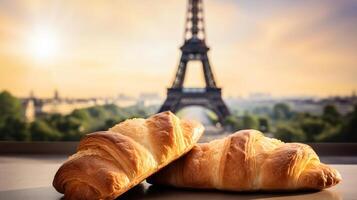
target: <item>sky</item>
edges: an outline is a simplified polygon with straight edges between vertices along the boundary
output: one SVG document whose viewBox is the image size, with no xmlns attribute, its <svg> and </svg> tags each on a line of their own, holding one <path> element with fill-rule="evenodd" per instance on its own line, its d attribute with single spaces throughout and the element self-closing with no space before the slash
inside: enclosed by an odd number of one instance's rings
<svg viewBox="0 0 357 200">
<path fill-rule="evenodd" d="M 144 92 L 157 93 L 164 96 L 167 88 L 171 85 L 176 71 L 180 55 L 179 47 L 183 44 L 183 35 L 186 6 L 187 1 L 169 0 L 49 0 L 0 0 L 0 90 L 7 90 L 18 96 L 28 96 L 31 90 L 36 96 L 45 97 L 52 96 L 55 89 L 59 91 L 61 96 L 72 97 L 114 96 L 122 93 L 135 96 Z M 274 96 L 315 96 L 348 95 L 357 90 L 357 0 L 303 0 L 299 1 L 287 0 L 246 1 L 240 0 L 204 0 L 207 43 L 210 48 L 209 56 L 217 84 L 223 88 L 224 96 L 245 96 L 255 92 L 268 93 Z M 202 68 L 198 62 L 189 62 L 185 87 L 204 87 Z"/>
</svg>

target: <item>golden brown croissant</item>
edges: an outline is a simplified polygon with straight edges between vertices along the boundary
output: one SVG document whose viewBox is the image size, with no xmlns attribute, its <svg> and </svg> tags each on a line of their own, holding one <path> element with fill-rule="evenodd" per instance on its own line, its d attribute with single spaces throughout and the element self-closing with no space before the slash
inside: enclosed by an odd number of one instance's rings
<svg viewBox="0 0 357 200">
<path fill-rule="evenodd" d="M 73 155 L 60 167 L 55 176 L 53 181 L 53 185 L 59 193 L 64 193 L 65 199 L 113 199 L 139 183 L 152 174 L 190 150 L 197 141 L 203 132 L 203 126 L 196 122 L 181 120 L 170 112 L 164 112 L 152 116 L 147 119 L 137 119 L 127 120 L 115 126 L 108 131 L 98 132 L 90 134 L 80 141 L 77 153 Z"/>
<path fill-rule="evenodd" d="M 208 143 L 198 144 L 187 154 L 180 158 L 150 177 L 147 181 L 154 184 L 164 184 L 178 187 L 199 188 L 213 188 L 222 190 L 239 191 L 278 190 L 323 189 L 334 185 L 340 182 L 341 177 L 338 171 L 326 165 L 321 163 L 317 155 L 308 145 L 297 143 L 284 143 L 278 140 L 266 137 L 258 131 L 252 130 L 244 130 L 231 135 L 225 138 L 212 141 Z"/>
</svg>

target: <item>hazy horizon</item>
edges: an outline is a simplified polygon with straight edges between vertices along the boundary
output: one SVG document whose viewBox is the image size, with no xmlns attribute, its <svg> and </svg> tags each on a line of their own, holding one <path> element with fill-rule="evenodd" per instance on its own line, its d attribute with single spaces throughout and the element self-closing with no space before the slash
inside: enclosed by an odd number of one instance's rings
<svg viewBox="0 0 357 200">
<path fill-rule="evenodd" d="M 137 97 L 140 93 L 157 93 L 163 97 L 166 93 L 166 88 L 170 86 L 177 68 L 180 54 L 179 48 L 183 42 L 183 32 L 187 1 L 170 1 L 158 0 L 138 1 L 87 1 L 5 0 L 0 2 L 0 90 L 7 90 L 17 96 L 26 97 L 31 90 L 39 97 L 52 97 L 55 88 L 65 97 L 115 96 L 122 93 Z M 253 2 L 226 0 L 220 1 L 204 0 L 207 39 L 207 43 L 210 48 L 209 56 L 218 86 L 223 88 L 224 97 L 247 96 L 252 93 L 268 93 L 276 97 L 304 96 L 325 97 L 339 95 L 351 95 L 353 91 L 357 91 L 357 22 L 357 2 L 352 0 L 338 1 L 329 0 L 299 1 L 275 1 Z M 204 85 L 200 66 L 195 63 L 189 63 L 188 67 L 187 86 L 195 87 Z"/>
<path fill-rule="evenodd" d="M 137 94 L 128 94 L 124 92 L 120 92 L 109 95 L 86 95 L 82 96 L 78 95 L 71 96 L 62 94 L 61 91 L 53 90 L 51 94 L 41 94 L 39 95 L 35 92 L 33 90 L 28 92 L 27 94 L 21 95 L 17 95 L 6 89 L 0 91 L 0 92 L 7 91 L 19 98 L 27 98 L 32 95 L 37 98 L 54 98 L 56 91 L 58 92 L 59 98 L 69 98 L 67 99 L 76 98 L 80 99 L 82 98 L 86 99 L 87 98 L 116 98 L 122 95 L 129 98 L 139 98 L 143 95 L 156 95 L 163 100 L 166 98 L 166 88 L 164 88 L 164 92 L 160 93 L 161 92 L 141 92 Z M 326 95 L 322 96 L 314 95 L 299 94 L 289 95 L 273 95 L 269 93 L 252 92 L 248 94 L 242 95 L 224 95 L 223 93 L 223 98 L 244 99 L 253 99 L 251 98 L 260 99 L 303 99 L 319 99 L 339 97 L 349 97 L 357 95 L 357 91 L 351 91 L 350 93 L 337 95 Z M 263 96 L 260 95 L 263 94 Z"/>
</svg>

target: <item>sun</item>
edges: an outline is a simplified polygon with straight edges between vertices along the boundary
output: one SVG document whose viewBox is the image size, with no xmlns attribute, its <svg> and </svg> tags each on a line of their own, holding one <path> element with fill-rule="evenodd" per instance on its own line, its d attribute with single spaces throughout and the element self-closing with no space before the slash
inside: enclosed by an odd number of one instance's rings
<svg viewBox="0 0 357 200">
<path fill-rule="evenodd" d="M 59 40 L 58 36 L 55 31 L 48 28 L 37 28 L 31 35 L 30 33 L 29 44 L 29 49 L 32 56 L 37 59 L 42 61 L 43 60 L 49 60 L 53 58 L 57 55 L 59 48 Z"/>
</svg>

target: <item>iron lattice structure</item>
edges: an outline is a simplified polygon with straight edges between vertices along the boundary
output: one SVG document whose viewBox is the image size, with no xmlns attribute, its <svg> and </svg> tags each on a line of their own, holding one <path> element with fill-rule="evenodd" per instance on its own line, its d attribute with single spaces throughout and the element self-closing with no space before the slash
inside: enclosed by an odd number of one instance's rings
<svg viewBox="0 0 357 200">
<path fill-rule="evenodd" d="M 206 107 L 216 113 L 220 122 L 222 122 L 230 113 L 221 96 L 221 88 L 217 87 L 207 54 L 209 50 L 206 44 L 206 38 L 204 22 L 203 4 L 202 0 L 189 0 L 187 9 L 184 36 L 184 44 L 180 49 L 182 53 L 176 75 L 172 84 L 171 88 L 168 88 L 167 97 L 159 112 L 170 110 L 174 113 L 184 107 L 194 105 Z M 187 67 L 187 63 L 190 61 L 199 61 L 202 63 L 203 71 L 206 87 L 204 88 L 184 88 L 183 85 Z"/>
</svg>

